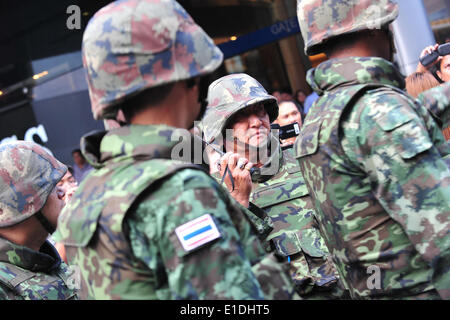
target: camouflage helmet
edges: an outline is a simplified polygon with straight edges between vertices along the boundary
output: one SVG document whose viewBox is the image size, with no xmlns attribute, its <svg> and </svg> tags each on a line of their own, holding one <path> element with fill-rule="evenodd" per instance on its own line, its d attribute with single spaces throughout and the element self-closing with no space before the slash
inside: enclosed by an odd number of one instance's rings
<svg viewBox="0 0 450 320">
<path fill-rule="evenodd" d="M 145 89 L 212 73 L 223 62 L 223 54 L 201 27 L 197 25 L 186 11 L 175 0 L 125 0 L 112 2 L 98 11 L 89 22 L 83 35 L 82 56 L 88 84 L 92 110 L 95 119 L 115 119 L 119 104 L 127 98 L 137 94 Z"/>
<path fill-rule="evenodd" d="M 308 55 L 313 55 L 321 52 L 321 45 L 325 42 L 334 37 L 364 30 L 379 28 L 389 24 L 397 18 L 398 14 L 398 6 L 394 1 L 389 0 L 297 0 L 297 15 L 301 31 L 305 44 L 305 53 Z"/>
<path fill-rule="evenodd" d="M 214 141 L 226 128 L 229 119 L 236 113 L 245 108 L 263 101 L 271 123 L 278 117 L 278 108 L 277 99 L 273 96 L 268 94 L 264 87 L 255 79 L 246 74 L 240 73 L 225 76 L 216 80 L 209 86 L 208 93 L 208 106 L 204 117 L 202 121 L 202 125 L 206 141 L 210 143 Z"/>
<path fill-rule="evenodd" d="M 33 215 L 42 209 L 52 191 L 65 174 L 67 170 L 66 166 L 58 161 L 40 146 L 34 142 L 18 141 L 8 143 L 0 144 L 0 227 L 7 227 L 17 224 Z"/>
</svg>

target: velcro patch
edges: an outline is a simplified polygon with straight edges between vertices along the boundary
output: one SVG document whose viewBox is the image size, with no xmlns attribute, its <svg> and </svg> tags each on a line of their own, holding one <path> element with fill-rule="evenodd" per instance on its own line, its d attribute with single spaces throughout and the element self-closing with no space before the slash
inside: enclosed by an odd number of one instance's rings
<svg viewBox="0 0 450 320">
<path fill-rule="evenodd" d="M 221 235 L 216 226 L 210 214 L 205 214 L 200 217 L 190 221 L 176 228 L 175 232 L 185 251 L 189 252 L 190 251 L 214 240 L 222 236 Z"/>
</svg>

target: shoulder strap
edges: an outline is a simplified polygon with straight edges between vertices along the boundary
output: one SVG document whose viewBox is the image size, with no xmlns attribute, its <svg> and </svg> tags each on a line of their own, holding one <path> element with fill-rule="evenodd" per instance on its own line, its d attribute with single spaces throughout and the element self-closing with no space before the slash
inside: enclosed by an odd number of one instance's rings
<svg viewBox="0 0 450 320">
<path fill-rule="evenodd" d="M 16 288 L 23 282 L 34 277 L 35 275 L 33 272 L 25 270 L 10 263 L 2 262 L 0 265 L 0 282 L 7 286 L 7 287 L 12 290 L 17 294 L 21 294 Z"/>
</svg>

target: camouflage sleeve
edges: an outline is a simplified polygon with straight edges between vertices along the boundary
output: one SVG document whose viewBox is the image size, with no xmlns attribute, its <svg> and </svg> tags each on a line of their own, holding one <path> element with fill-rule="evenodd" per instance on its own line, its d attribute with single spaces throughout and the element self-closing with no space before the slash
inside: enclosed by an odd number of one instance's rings
<svg viewBox="0 0 450 320">
<path fill-rule="evenodd" d="M 417 97 L 417 101 L 432 113 L 432 114 L 439 122 L 440 126 L 444 128 L 450 125 L 450 81 L 441 85 L 428 90 L 422 93 Z"/>
<path fill-rule="evenodd" d="M 0 301 L 3 300 L 9 300 L 10 298 L 9 299 L 8 295 L 3 287 L 2 283 L 0 283 Z"/>
<path fill-rule="evenodd" d="M 433 282 L 442 297 L 450 298 L 450 238 L 448 234 L 450 229 L 450 171 L 436 145 L 434 134 L 427 131 L 425 122 L 416 112 L 416 108 L 397 94 L 382 92 L 378 94 L 366 95 L 353 110 L 362 109 L 361 113 L 352 111 L 342 126 L 343 134 L 342 145 L 347 155 L 368 177 L 373 194 L 391 217 L 400 224 L 415 248 L 433 269 Z"/>
<path fill-rule="evenodd" d="M 134 254 L 144 262 L 155 272 L 157 287 L 162 288 L 168 283 L 168 287 L 157 291 L 158 296 L 163 299 L 264 299 L 260 286 L 252 272 L 250 263 L 244 252 L 239 235 L 226 210 L 226 206 L 217 189 L 218 185 L 206 174 L 197 170 L 184 169 L 165 181 L 140 204 L 134 214 L 126 220 L 130 228 L 129 235 Z M 220 234 L 218 239 L 206 240 L 212 234 L 208 232 L 215 226 Z M 208 217 L 212 217 L 212 223 L 208 221 Z"/>
</svg>

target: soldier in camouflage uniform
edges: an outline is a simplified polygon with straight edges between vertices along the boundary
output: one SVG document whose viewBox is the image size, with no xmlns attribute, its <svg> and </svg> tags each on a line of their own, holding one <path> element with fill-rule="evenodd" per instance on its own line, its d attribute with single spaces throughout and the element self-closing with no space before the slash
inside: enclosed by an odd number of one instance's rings
<svg viewBox="0 0 450 320">
<path fill-rule="evenodd" d="M 96 13 L 87 26 L 83 38 L 83 60 L 86 71 L 93 113 L 96 119 L 115 119 L 120 109 L 123 113 L 126 124 L 107 132 L 99 132 L 83 137 L 81 143 L 82 152 L 95 169 L 80 185 L 60 217 L 58 229 L 67 252 L 68 261 L 79 266 L 81 270 L 81 298 L 98 299 L 262 299 L 267 297 L 286 298 L 290 293 L 278 284 L 283 268 L 282 264 L 270 265 L 266 272 L 265 280 L 273 285 L 264 293 L 252 271 L 251 262 L 265 251 L 258 238 L 265 238 L 272 229 L 270 219 L 261 211 L 254 210 L 258 215 L 235 202 L 220 185 L 197 165 L 173 159 L 173 153 L 180 140 L 170 138 L 180 131 L 189 135 L 188 130 L 205 107 L 207 85 L 202 85 L 205 76 L 213 72 L 222 63 L 223 55 L 208 36 L 176 1 L 170 0 L 115 1 Z M 242 245 L 250 242 L 254 245 L 251 252 Z"/>
<path fill-rule="evenodd" d="M 279 256 L 289 260 L 291 276 L 295 283 L 297 291 L 303 298 L 343 298 L 343 292 L 337 287 L 338 275 L 328 251 L 320 234 L 315 220 L 311 200 L 298 165 L 289 148 L 282 151 L 278 140 L 270 131 L 270 124 L 278 117 L 278 106 L 276 98 L 268 94 L 258 81 L 246 74 L 234 74 L 218 79 L 209 86 L 208 95 L 209 104 L 202 125 L 206 141 L 219 146 L 225 152 L 232 150 L 249 159 L 259 167 L 251 176 L 253 183 L 250 199 L 252 203 L 266 211 L 273 221 L 274 228 L 266 240 Z M 257 147 L 261 149 L 267 146 L 267 157 L 255 159 L 250 150 L 260 151 L 251 148 Z M 236 193 L 227 178 L 227 185 L 232 195 Z M 224 164 L 220 164 L 221 174 L 216 176 L 219 180 L 224 173 Z M 240 149 L 234 142 L 237 138 L 243 145 Z M 243 124 L 241 135 L 236 123 Z M 232 133 L 225 131 L 235 129 Z"/>
<path fill-rule="evenodd" d="M 71 279 L 73 272 L 61 259 L 56 250 L 47 239 L 48 234 L 53 232 L 56 225 L 58 215 L 64 204 L 62 198 L 64 194 L 56 185 L 65 174 L 67 167 L 58 161 L 37 144 L 23 141 L 10 142 L 0 145 L 0 300 L 45 300 L 49 299 L 56 300 L 77 299 L 75 279 Z"/>
<path fill-rule="evenodd" d="M 450 152 L 438 126 L 426 109 L 404 93 L 404 78 L 390 61 L 394 51 L 389 25 L 398 16 L 398 6 L 391 0 L 374 1 L 298 0 L 298 16 L 307 54 L 311 55 L 324 51 L 330 59 L 308 71 L 307 81 L 320 96 L 307 115 L 298 140 L 295 145 L 295 152 L 315 207 L 321 230 L 343 281 L 354 299 L 450 299 L 450 171 L 443 159 Z"/>
</svg>

